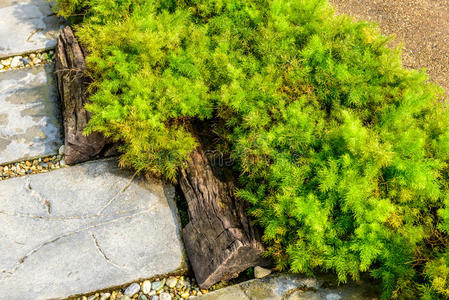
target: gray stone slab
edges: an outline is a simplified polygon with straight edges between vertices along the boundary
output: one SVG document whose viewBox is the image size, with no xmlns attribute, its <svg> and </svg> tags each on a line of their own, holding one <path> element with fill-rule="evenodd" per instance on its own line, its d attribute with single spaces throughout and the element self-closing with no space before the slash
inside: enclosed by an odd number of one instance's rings
<svg viewBox="0 0 449 300">
<path fill-rule="evenodd" d="M 0 164 L 49 155 L 56 153 L 62 142 L 61 114 L 59 99 L 53 74 L 53 65 L 35 67 L 16 70 L 0 73 Z"/>
<path fill-rule="evenodd" d="M 261 279 L 252 280 L 224 288 L 217 291 L 195 298 L 199 300 L 227 300 L 232 299 L 251 300 L 255 299 L 260 300 L 336 300 L 351 299 L 355 300 L 368 299 L 372 300 L 376 299 L 380 299 L 380 294 L 374 285 L 363 281 L 337 286 L 335 278 L 330 276 L 320 277 L 317 279 L 307 278 L 301 275 L 285 274 L 280 274 Z"/>
<path fill-rule="evenodd" d="M 57 35 L 62 23 L 60 19 L 54 16 L 47 0 L 0 0 L 0 58 L 3 57 L 35 51 L 53 48 L 56 46 Z"/>
<path fill-rule="evenodd" d="M 137 177 L 133 178 L 131 173 L 118 168 L 116 160 L 103 160 L 70 167 L 47 173 L 0 181 L 0 299 L 57 299 L 120 285 L 140 279 L 177 271 L 184 269 L 184 252 L 180 236 L 180 229 L 174 201 L 174 190 L 173 186 Z"/>
</svg>

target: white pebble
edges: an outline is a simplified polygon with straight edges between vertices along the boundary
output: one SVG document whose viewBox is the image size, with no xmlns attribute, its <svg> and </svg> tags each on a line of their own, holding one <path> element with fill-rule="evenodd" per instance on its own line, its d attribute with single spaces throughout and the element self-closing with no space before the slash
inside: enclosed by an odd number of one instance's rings
<svg viewBox="0 0 449 300">
<path fill-rule="evenodd" d="M 110 298 L 111 294 L 109 293 L 102 293 L 100 296 L 100 300 L 106 300 Z"/>
<path fill-rule="evenodd" d="M 164 292 L 160 294 L 159 297 L 160 300 L 170 300 L 172 299 L 171 295 L 165 292 Z"/>
<path fill-rule="evenodd" d="M 174 288 L 176 285 L 178 281 L 178 279 L 174 278 L 168 278 L 166 282 L 166 285 L 171 288 Z"/>
<path fill-rule="evenodd" d="M 140 290 L 140 285 L 138 283 L 134 283 L 127 287 L 124 293 L 126 295 L 133 296 L 139 292 Z"/>
<path fill-rule="evenodd" d="M 58 155 L 62 155 L 60 156 L 64 155 L 65 151 L 65 147 L 63 144 L 59 149 L 58 153 L 60 154 Z"/>
<path fill-rule="evenodd" d="M 22 60 L 21 62 L 22 56 L 17 56 L 13 58 L 11 62 L 11 68 L 16 68 L 22 65 Z"/>
<path fill-rule="evenodd" d="M 269 275 L 272 271 L 269 269 L 263 268 L 259 266 L 256 266 L 254 269 L 254 274 L 255 278 L 263 278 Z"/>
<path fill-rule="evenodd" d="M 151 281 L 147 280 L 145 280 L 142 285 L 142 290 L 144 294 L 147 294 L 151 292 L 152 285 Z"/>
</svg>

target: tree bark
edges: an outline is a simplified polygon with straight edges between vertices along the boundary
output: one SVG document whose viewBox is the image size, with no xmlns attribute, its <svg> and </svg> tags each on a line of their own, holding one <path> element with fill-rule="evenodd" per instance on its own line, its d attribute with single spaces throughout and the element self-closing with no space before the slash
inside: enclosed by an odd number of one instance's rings
<svg viewBox="0 0 449 300">
<path fill-rule="evenodd" d="M 230 169 L 223 165 L 218 165 L 208 158 L 204 149 L 200 145 L 191 155 L 186 167 L 181 170 L 179 178 L 180 186 L 188 203 L 189 222 L 183 230 L 183 238 L 186 250 L 197 281 L 201 288 L 208 288 L 217 282 L 237 277 L 239 273 L 250 267 L 267 264 L 267 260 L 262 258 L 263 247 L 260 241 L 259 231 L 252 225 L 246 214 L 247 206 L 245 202 L 235 197 L 235 179 Z"/>
<path fill-rule="evenodd" d="M 86 74 L 86 69 L 85 56 L 70 27 L 68 26 L 62 30 L 57 43 L 55 69 L 62 106 L 65 140 L 65 160 L 67 164 L 73 164 L 86 161 L 103 156 L 114 155 L 116 151 L 109 141 L 101 133 L 95 132 L 87 136 L 82 134 L 90 118 L 90 114 L 85 110 L 84 106 L 87 102 L 88 97 L 87 92 L 87 88 L 90 83 L 90 79 Z"/>
</svg>

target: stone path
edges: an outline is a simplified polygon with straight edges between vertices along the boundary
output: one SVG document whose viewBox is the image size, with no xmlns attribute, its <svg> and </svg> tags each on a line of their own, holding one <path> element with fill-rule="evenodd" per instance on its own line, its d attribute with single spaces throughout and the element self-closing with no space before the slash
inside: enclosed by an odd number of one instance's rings
<svg viewBox="0 0 449 300">
<path fill-rule="evenodd" d="M 53 76 L 53 65 L 51 65 L 16 70 L 0 73 L 0 164 L 50 155 L 56 153 L 63 142 L 61 137 L 62 131 L 61 125 L 58 94 Z"/>
<path fill-rule="evenodd" d="M 54 17 L 52 12 L 48 4 L 47 0 L 0 0 L 0 58 L 33 51 L 38 51 L 55 47 L 58 30 L 61 26 L 61 22 L 58 18 Z"/>
<path fill-rule="evenodd" d="M 379 294 L 373 287 L 373 285 L 362 281 L 356 284 L 354 283 L 338 287 L 335 283 L 335 279 L 322 277 L 317 280 L 298 275 L 293 275 L 283 274 L 281 275 L 276 275 L 261 279 L 255 279 L 236 285 L 224 288 L 208 294 L 195 298 L 199 300 L 227 300 L 231 299 L 240 300 L 340 300 L 347 299 L 359 300 L 363 299 L 370 300 L 380 299 Z"/>
<path fill-rule="evenodd" d="M 185 271 L 185 260 L 174 196 L 174 186 L 141 178 L 118 168 L 116 160 L 100 160 L 41 174 L 36 174 L 0 181 L 0 299 L 58 299 L 122 285 L 154 276 Z M 63 143 L 60 106 L 52 64 L 0 72 L 0 165 L 56 154 Z M 0 0 L 0 58 L 37 52 L 55 47 L 57 34 L 61 23 L 52 13 L 47 0 Z"/>
<path fill-rule="evenodd" d="M 139 279 L 182 270 L 185 266 L 174 199 L 174 187 L 134 177 L 130 173 L 119 169 L 115 160 L 108 160 L 88 163 L 43 174 L 21 177 L 0 182 L 0 277 L 0 299 L 38 299 L 61 298 L 116 286 Z"/>
</svg>

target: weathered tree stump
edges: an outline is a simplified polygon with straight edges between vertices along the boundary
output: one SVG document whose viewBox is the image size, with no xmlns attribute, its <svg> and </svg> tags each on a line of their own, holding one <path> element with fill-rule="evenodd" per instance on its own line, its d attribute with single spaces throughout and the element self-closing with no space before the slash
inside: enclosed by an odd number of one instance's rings
<svg viewBox="0 0 449 300">
<path fill-rule="evenodd" d="M 186 250 L 197 281 L 201 288 L 208 288 L 217 282 L 233 278 L 246 269 L 258 265 L 266 265 L 267 261 L 261 257 L 263 250 L 258 230 L 252 226 L 246 214 L 247 204 L 234 196 L 235 188 L 235 179 L 230 169 L 225 166 L 212 164 L 201 145 L 191 155 L 186 167 L 181 170 L 179 178 L 180 185 L 188 204 L 189 222 L 183 230 L 183 238 Z"/>
<path fill-rule="evenodd" d="M 107 156 L 116 153 L 111 144 L 101 133 L 95 132 L 87 136 L 82 134 L 90 118 L 90 114 L 85 110 L 84 106 L 87 101 L 87 88 L 90 82 L 89 78 L 86 74 L 86 67 L 85 56 L 70 27 L 68 26 L 62 30 L 57 43 L 55 69 L 62 106 L 62 110 L 65 136 L 65 160 L 67 164 L 73 164 L 86 161 L 103 156 Z"/>
</svg>

